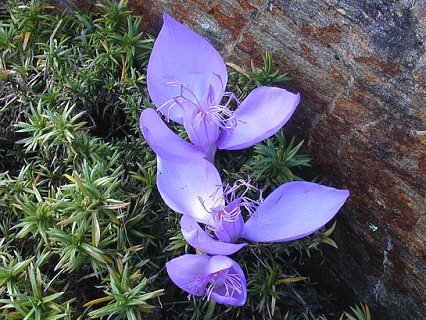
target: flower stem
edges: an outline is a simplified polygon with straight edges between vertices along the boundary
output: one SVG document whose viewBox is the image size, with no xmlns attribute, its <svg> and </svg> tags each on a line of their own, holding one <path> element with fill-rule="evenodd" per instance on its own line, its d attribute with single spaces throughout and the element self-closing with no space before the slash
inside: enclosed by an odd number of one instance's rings
<svg viewBox="0 0 426 320">
<path fill-rule="evenodd" d="M 210 320 L 212 317 L 213 316 L 216 304 L 216 301 L 212 300 L 209 301 L 209 302 L 207 311 L 205 315 L 204 320 Z"/>
</svg>

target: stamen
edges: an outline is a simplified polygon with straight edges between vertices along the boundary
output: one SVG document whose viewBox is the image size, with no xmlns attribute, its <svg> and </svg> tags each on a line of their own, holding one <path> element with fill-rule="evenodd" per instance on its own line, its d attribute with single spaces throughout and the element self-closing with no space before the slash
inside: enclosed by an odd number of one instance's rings
<svg viewBox="0 0 426 320">
<path fill-rule="evenodd" d="M 212 293 L 216 289 L 218 289 L 223 286 L 225 289 L 225 297 L 232 297 L 236 291 L 239 295 L 242 293 L 242 286 L 239 275 L 236 273 L 230 273 L 231 268 L 227 269 L 221 270 L 214 274 L 209 285 L 206 289 L 205 297 L 209 301 Z"/>
<path fill-rule="evenodd" d="M 262 192 L 263 191 L 251 184 L 250 177 L 247 181 L 240 179 L 236 181 L 231 185 L 227 185 L 219 186 L 218 188 L 210 197 L 214 199 L 214 206 L 210 208 L 206 207 L 203 199 L 199 196 L 198 198 L 204 209 L 207 212 L 213 217 L 214 225 L 206 226 L 206 230 L 214 231 L 220 225 L 220 221 L 233 222 L 237 221 L 241 215 L 241 209 L 242 207 L 246 209 L 250 216 L 254 214 L 259 204 L 263 201 Z M 247 193 L 252 190 L 259 192 L 259 199 L 254 200 L 246 196 Z M 223 190 L 223 196 L 218 197 L 217 194 L 221 190 Z M 243 189 L 242 192 L 239 190 Z"/>
<path fill-rule="evenodd" d="M 223 220 L 230 222 L 236 221 L 237 219 L 240 215 L 239 205 L 237 205 L 230 211 L 224 210 L 225 214 L 223 214 Z"/>
<path fill-rule="evenodd" d="M 176 96 L 169 100 L 164 103 L 164 104 L 157 108 L 157 112 L 167 107 L 167 111 L 165 112 L 165 116 L 168 122 L 169 116 L 173 107 L 178 106 L 184 111 L 185 108 L 183 103 L 187 103 L 197 108 L 201 105 L 197 97 L 192 90 L 191 90 L 181 82 L 173 76 L 169 75 L 164 78 L 169 79 L 165 84 L 166 86 L 175 87 L 180 87 L 180 95 Z M 183 94 L 189 93 L 189 97 L 187 97 Z"/>
<path fill-rule="evenodd" d="M 228 185 L 224 186 L 224 190 L 223 197 L 226 203 L 231 203 L 239 200 L 239 206 L 245 208 L 251 216 L 255 212 L 257 207 L 262 201 L 261 191 L 257 188 L 251 184 L 250 178 L 246 181 L 242 179 L 238 180 L 232 185 Z M 260 196 L 258 200 L 254 200 L 246 196 L 246 195 L 251 189 L 260 193 Z M 244 188 L 242 192 L 238 193 L 242 188 Z"/>
<path fill-rule="evenodd" d="M 195 288 L 199 288 L 200 287 L 200 283 L 209 283 L 211 280 L 212 276 L 211 275 L 201 276 L 203 275 L 199 275 L 195 277 L 193 281 L 188 284 L 189 290 L 189 291 L 193 292 Z M 189 293 L 188 298 L 188 299 L 193 295 Z"/>
<path fill-rule="evenodd" d="M 201 196 L 198 196 L 198 199 L 206 212 L 211 213 L 210 209 L 207 209 L 205 205 L 205 201 L 203 200 Z"/>
<path fill-rule="evenodd" d="M 172 104 L 167 107 L 167 111 L 165 115 L 167 121 L 169 121 L 169 116 L 171 111 L 173 107 L 177 105 L 177 103 L 175 101 L 175 97 L 167 101 L 162 105 L 155 110 L 160 111 L 163 109 L 169 104 Z"/>
<path fill-rule="evenodd" d="M 168 79 L 165 83 L 166 86 L 175 87 L 180 87 L 180 95 L 174 97 L 159 107 L 157 111 L 167 108 L 165 115 L 168 121 L 172 108 L 178 106 L 183 110 L 185 109 L 184 104 L 187 103 L 193 106 L 197 112 L 198 117 L 196 122 L 194 122 L 194 126 L 199 126 L 203 119 L 206 119 L 210 122 L 215 124 L 225 130 L 233 129 L 237 123 L 233 115 L 233 111 L 229 110 L 229 105 L 234 99 L 239 107 L 240 102 L 232 92 L 224 92 L 223 97 L 229 98 L 224 105 L 219 104 L 222 97 L 215 97 L 214 87 L 211 84 L 208 89 L 206 100 L 206 106 L 203 106 L 194 92 L 175 77 L 170 75 L 164 77 Z M 224 84 L 219 74 L 214 74 L 219 80 L 222 90 L 224 89 Z"/>
</svg>

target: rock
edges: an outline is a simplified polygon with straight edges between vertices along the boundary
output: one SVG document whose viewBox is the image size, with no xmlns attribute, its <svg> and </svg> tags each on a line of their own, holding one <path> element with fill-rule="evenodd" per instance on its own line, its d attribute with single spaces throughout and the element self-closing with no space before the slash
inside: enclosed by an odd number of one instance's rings
<svg viewBox="0 0 426 320">
<path fill-rule="evenodd" d="M 351 197 L 338 219 L 338 227 L 335 236 L 340 248 L 338 252 L 326 251 L 328 270 L 332 270 L 337 278 L 351 288 L 358 300 L 368 303 L 377 319 L 422 319 L 426 314 L 426 244 L 425 240 L 426 230 L 426 111 L 426 57 L 425 52 L 426 26 L 426 5 L 425 1 L 397 0 L 327 0 L 321 1 L 283 0 L 279 1 L 241 0 L 207 1 L 203 0 L 130 0 L 130 8 L 142 16 L 146 29 L 154 34 L 158 32 L 162 24 L 161 15 L 164 10 L 207 38 L 221 51 L 228 61 L 240 64 L 248 64 L 251 58 L 258 62 L 265 51 L 271 52 L 279 68 L 289 72 L 294 79 L 291 83 L 292 89 L 301 93 L 302 101 L 288 129 L 308 139 L 308 152 L 330 184 L 350 189 Z M 70 0 L 76 5 L 84 1 Z"/>
</svg>

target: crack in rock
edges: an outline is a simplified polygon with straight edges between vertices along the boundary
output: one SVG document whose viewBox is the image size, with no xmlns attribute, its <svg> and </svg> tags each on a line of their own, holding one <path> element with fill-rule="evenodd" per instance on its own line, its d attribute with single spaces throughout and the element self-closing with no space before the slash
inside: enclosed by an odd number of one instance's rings
<svg viewBox="0 0 426 320">
<path fill-rule="evenodd" d="M 389 253 L 393 248 L 393 244 L 391 238 L 388 236 L 386 244 L 386 248 L 383 252 L 383 270 L 381 275 L 377 281 L 374 287 L 373 292 L 375 299 L 378 302 L 380 299 L 381 294 L 384 289 L 384 278 L 386 271 L 387 273 L 388 268 L 391 263 L 388 257 Z"/>
</svg>

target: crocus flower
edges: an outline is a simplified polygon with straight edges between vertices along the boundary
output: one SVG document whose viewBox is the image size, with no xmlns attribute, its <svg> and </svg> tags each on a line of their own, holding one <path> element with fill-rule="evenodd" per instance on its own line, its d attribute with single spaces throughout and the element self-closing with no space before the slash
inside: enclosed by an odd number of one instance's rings
<svg viewBox="0 0 426 320">
<path fill-rule="evenodd" d="M 168 15 L 164 14 L 164 24 L 155 43 L 148 65 L 147 74 L 147 83 L 149 95 L 157 108 L 165 117 L 183 125 L 193 145 L 199 150 L 212 162 L 217 148 L 229 150 L 237 150 L 249 147 L 275 134 L 290 118 L 299 102 L 300 96 L 279 88 L 261 87 L 253 90 L 241 104 L 232 93 L 225 91 L 227 80 L 227 71 L 226 66 L 219 53 L 203 38 L 175 20 Z M 142 113 L 140 122 L 142 131 L 149 144 L 162 158 L 174 160 L 176 146 L 171 142 L 166 142 L 160 138 L 165 127 L 157 114 L 148 110 Z M 229 110 L 229 105 L 234 99 L 239 107 L 234 111 Z"/>
<path fill-rule="evenodd" d="M 313 233 L 331 220 L 342 206 L 349 195 L 348 190 L 340 190 L 314 183 L 297 181 L 285 183 L 272 192 L 264 201 L 253 201 L 246 196 L 248 190 L 253 188 L 250 184 L 240 181 L 231 186 L 224 187 L 218 172 L 214 166 L 204 158 L 178 163 L 158 158 L 158 168 L 157 183 L 159 191 L 163 199 L 170 208 L 183 214 L 181 221 L 181 227 L 183 235 L 187 242 L 194 247 L 208 254 L 229 255 L 234 253 L 244 247 L 247 243 L 234 243 L 240 238 L 258 242 L 281 242 L 299 239 Z M 249 216 L 248 220 L 244 221 L 241 209 L 246 209 Z M 200 227 L 199 223 L 204 224 L 205 228 Z"/>
<path fill-rule="evenodd" d="M 169 276 L 176 285 L 191 295 L 198 296 L 203 296 L 209 300 L 211 299 L 221 304 L 240 306 L 244 305 L 247 297 L 246 280 L 243 272 L 240 266 L 233 260 L 225 256 L 212 256 L 196 254 L 185 254 L 166 263 L 166 268 Z"/>
</svg>

